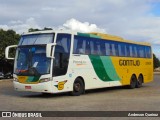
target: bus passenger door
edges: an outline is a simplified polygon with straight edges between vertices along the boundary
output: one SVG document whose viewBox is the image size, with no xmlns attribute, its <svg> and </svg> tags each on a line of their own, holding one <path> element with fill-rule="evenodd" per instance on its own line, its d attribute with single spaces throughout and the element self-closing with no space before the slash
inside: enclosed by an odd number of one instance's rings
<svg viewBox="0 0 160 120">
<path fill-rule="evenodd" d="M 67 34 L 59 34 L 57 35 L 57 39 L 56 41 L 57 45 L 55 47 L 54 59 L 53 68 L 53 74 L 54 78 L 56 76 L 61 76 L 66 74 L 67 72 L 69 60 L 70 52 L 70 51 L 71 35 Z"/>
</svg>

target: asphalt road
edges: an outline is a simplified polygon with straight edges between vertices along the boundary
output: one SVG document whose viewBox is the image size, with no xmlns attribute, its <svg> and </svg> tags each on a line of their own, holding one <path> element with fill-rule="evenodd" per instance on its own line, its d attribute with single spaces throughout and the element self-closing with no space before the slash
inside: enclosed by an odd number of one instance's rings
<svg viewBox="0 0 160 120">
<path fill-rule="evenodd" d="M 23 92 L 18 92 L 13 89 L 12 81 L 10 80 L 0 80 L 0 111 L 160 111 L 160 75 L 156 74 L 158 75 L 154 75 L 154 81 L 150 83 L 144 84 L 143 87 L 134 89 L 128 89 L 125 87 L 118 87 L 101 89 L 86 91 L 87 92 L 83 95 L 79 96 L 70 96 L 66 93 L 60 94 L 42 95 L 41 93 Z"/>
</svg>

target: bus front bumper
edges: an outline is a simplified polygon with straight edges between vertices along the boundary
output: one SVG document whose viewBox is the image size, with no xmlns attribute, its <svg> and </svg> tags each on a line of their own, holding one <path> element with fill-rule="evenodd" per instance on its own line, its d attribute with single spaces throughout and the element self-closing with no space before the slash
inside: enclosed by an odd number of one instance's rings
<svg viewBox="0 0 160 120">
<path fill-rule="evenodd" d="M 54 92 L 53 88 L 54 90 L 54 85 L 52 85 L 51 81 L 49 82 L 40 83 L 36 84 L 25 84 L 13 81 L 14 87 L 16 91 L 24 91 L 37 92 L 48 93 L 52 93 Z"/>
</svg>

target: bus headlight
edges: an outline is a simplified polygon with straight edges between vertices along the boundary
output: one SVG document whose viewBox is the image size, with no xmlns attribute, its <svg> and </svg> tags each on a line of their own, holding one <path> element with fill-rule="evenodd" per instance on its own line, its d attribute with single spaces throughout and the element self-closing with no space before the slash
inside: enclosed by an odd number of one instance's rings
<svg viewBox="0 0 160 120">
<path fill-rule="evenodd" d="M 14 77 L 13 80 L 13 81 L 18 82 L 18 79 Z"/>
<path fill-rule="evenodd" d="M 45 79 L 40 79 L 39 82 L 40 83 L 51 81 L 52 81 L 52 78 L 43 78 Z"/>
</svg>

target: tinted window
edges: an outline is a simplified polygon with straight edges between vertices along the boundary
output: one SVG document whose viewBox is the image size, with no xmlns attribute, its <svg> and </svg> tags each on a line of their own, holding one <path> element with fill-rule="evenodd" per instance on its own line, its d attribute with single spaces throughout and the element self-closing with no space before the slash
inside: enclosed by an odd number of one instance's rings
<svg viewBox="0 0 160 120">
<path fill-rule="evenodd" d="M 96 52 L 97 55 L 102 55 L 101 46 L 101 41 L 97 40 L 94 42 L 94 48 Z"/>
<path fill-rule="evenodd" d="M 106 54 L 105 41 L 101 40 L 101 53 L 104 57 Z"/>
<path fill-rule="evenodd" d="M 53 67 L 53 76 L 56 76 L 65 75 L 67 71 L 68 67 L 70 52 L 71 36 L 70 34 L 58 34 L 57 37 L 56 41 L 57 45 L 56 44 L 55 49 L 54 58 L 55 56 Z"/>
<path fill-rule="evenodd" d="M 74 40 L 74 44 L 73 53 L 76 54 L 85 54 L 86 48 L 86 39 L 84 37 L 76 36 L 75 36 Z"/>
<path fill-rule="evenodd" d="M 151 47 L 147 46 L 145 47 L 146 57 L 147 58 L 151 58 Z"/>
<path fill-rule="evenodd" d="M 118 43 L 115 43 L 115 55 L 118 56 L 119 56 L 119 54 Z"/>
<path fill-rule="evenodd" d="M 54 34 L 33 34 L 29 35 L 23 35 L 20 40 L 19 45 L 29 45 L 42 44 L 46 44 L 54 42 L 53 41 Z"/>
<path fill-rule="evenodd" d="M 119 43 L 118 46 L 119 56 L 126 56 L 126 47 L 125 43 Z"/>
<path fill-rule="evenodd" d="M 133 45 L 132 50 L 132 57 L 137 57 L 137 46 L 135 45 Z"/>
<path fill-rule="evenodd" d="M 105 51 L 106 55 L 110 55 L 110 44 L 107 42 L 105 42 Z"/>
<path fill-rule="evenodd" d="M 145 57 L 144 46 L 139 46 L 137 47 L 138 49 L 138 57 L 142 57 L 141 58 Z"/>
<path fill-rule="evenodd" d="M 129 44 L 126 44 L 126 56 L 129 57 L 130 57 L 130 49 Z"/>
<path fill-rule="evenodd" d="M 91 40 L 86 40 L 86 43 L 85 54 L 89 55 L 90 53 L 91 55 L 91 50 L 90 46 L 91 48 L 90 41 Z"/>
<path fill-rule="evenodd" d="M 114 41 L 100 39 L 87 37 L 77 36 L 75 36 L 74 43 L 74 48 L 73 53 L 76 54 L 85 54 L 89 55 L 90 54 L 94 55 L 109 56 L 114 56 L 131 57 L 142 57 L 140 58 L 147 57 L 151 57 L 151 48 L 146 46 L 139 45 L 126 43 Z"/>
</svg>

